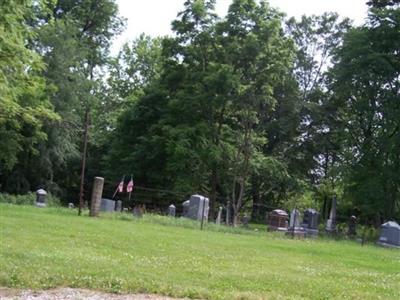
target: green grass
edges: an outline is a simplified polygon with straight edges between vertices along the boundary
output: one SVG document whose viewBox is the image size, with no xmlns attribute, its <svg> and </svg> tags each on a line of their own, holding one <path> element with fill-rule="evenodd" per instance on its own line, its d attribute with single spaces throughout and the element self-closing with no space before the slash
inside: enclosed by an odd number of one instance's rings
<svg viewBox="0 0 400 300">
<path fill-rule="evenodd" d="M 218 299 L 301 299 L 305 298 L 322 299 L 400 299 L 400 251 L 376 247 L 371 245 L 363 247 L 353 242 L 321 240 L 292 240 L 277 235 L 208 225 L 204 231 L 198 230 L 198 224 L 186 220 L 149 216 L 135 220 L 127 215 L 105 215 L 99 218 L 77 217 L 75 211 L 57 208 L 38 209 L 34 207 L 0 204 L 0 286 L 40 289 L 64 286 L 96 289 L 121 293 L 155 293 L 179 297 Z"/>
</svg>

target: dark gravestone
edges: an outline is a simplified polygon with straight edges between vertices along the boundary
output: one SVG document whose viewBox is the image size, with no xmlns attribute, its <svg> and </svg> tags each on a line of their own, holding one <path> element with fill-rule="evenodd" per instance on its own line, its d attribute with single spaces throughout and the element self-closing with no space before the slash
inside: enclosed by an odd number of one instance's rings
<svg viewBox="0 0 400 300">
<path fill-rule="evenodd" d="M 109 212 L 114 212 L 115 208 L 115 201 L 110 199 L 107 199 L 103 198 L 102 200 L 101 198 L 100 211 Z"/>
<path fill-rule="evenodd" d="M 381 225 L 381 229 L 380 236 L 378 242 L 378 244 L 383 246 L 390 247 L 396 247 L 400 248 L 400 225 L 392 220 Z"/>
<path fill-rule="evenodd" d="M 354 215 L 350 217 L 348 225 L 348 231 L 347 233 L 349 237 L 355 237 L 356 235 L 356 231 L 357 219 Z"/>
<path fill-rule="evenodd" d="M 280 231 L 285 232 L 287 231 L 288 223 L 288 215 L 285 211 L 278 209 L 277 209 L 269 213 L 267 222 L 269 231 Z"/>
<path fill-rule="evenodd" d="M 199 220 L 199 221 L 203 220 L 206 221 L 208 220 L 209 204 L 209 199 L 203 196 L 199 195 L 192 195 L 190 198 L 189 202 L 188 211 L 186 216 L 194 220 Z"/>
<path fill-rule="evenodd" d="M 143 210 L 142 206 L 138 205 L 136 205 L 135 207 L 134 205 L 133 212 L 133 216 L 136 217 L 141 218 L 143 214 Z"/>
<path fill-rule="evenodd" d="M 38 189 L 36 192 L 36 206 L 41 207 L 45 207 L 46 205 L 46 198 L 47 192 L 43 189 Z"/>
<path fill-rule="evenodd" d="M 227 202 L 226 211 L 226 225 L 228 225 L 228 227 L 231 223 L 231 206 L 230 201 Z"/>
<path fill-rule="evenodd" d="M 122 202 L 121 200 L 117 200 L 116 202 L 115 209 L 117 212 L 122 212 Z"/>
<path fill-rule="evenodd" d="M 250 217 L 245 214 L 242 218 L 242 225 L 247 228 L 249 224 L 250 218 Z"/>
<path fill-rule="evenodd" d="M 306 231 L 306 235 L 310 237 L 317 237 L 318 235 L 318 220 L 319 216 L 318 212 L 314 209 L 309 208 L 305 210 L 303 220 L 302 226 L 305 230 Z"/>
<path fill-rule="evenodd" d="M 173 217 L 175 217 L 176 213 L 176 208 L 172 203 L 168 208 L 168 216 Z"/>
</svg>

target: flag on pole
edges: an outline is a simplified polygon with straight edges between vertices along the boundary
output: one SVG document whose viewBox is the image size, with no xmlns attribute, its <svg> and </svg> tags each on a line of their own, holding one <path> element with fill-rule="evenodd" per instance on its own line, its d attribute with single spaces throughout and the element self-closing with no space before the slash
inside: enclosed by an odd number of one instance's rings
<svg viewBox="0 0 400 300">
<path fill-rule="evenodd" d="M 118 187 L 118 192 L 121 193 L 123 192 L 124 182 L 124 177 L 119 184 Z"/>
<path fill-rule="evenodd" d="M 128 184 L 127 187 L 127 192 L 130 193 L 133 191 L 134 184 L 131 176 L 131 179 Z"/>
<path fill-rule="evenodd" d="M 117 185 L 117 189 L 116 189 L 114 194 L 112 198 L 114 198 L 117 193 L 117 192 L 122 193 L 123 191 L 124 182 L 125 176 L 123 176 L 118 186 Z"/>
<path fill-rule="evenodd" d="M 127 191 L 129 194 L 129 202 L 131 198 L 131 194 L 133 190 L 134 185 L 132 176 L 131 174 L 131 178 L 127 186 Z"/>
</svg>

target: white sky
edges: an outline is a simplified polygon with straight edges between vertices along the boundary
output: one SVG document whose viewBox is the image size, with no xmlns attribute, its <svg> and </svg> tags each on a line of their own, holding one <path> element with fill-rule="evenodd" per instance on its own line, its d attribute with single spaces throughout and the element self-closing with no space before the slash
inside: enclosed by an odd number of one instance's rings
<svg viewBox="0 0 400 300">
<path fill-rule="evenodd" d="M 186 0 L 117 0 L 120 14 L 127 19 L 127 28 L 120 36 L 115 39 L 112 49 L 112 54 L 116 54 L 125 41 L 133 40 L 143 32 L 152 36 L 159 36 L 171 34 L 171 23 L 176 17 L 177 13 L 183 9 L 183 4 Z M 289 16 L 299 17 L 302 15 L 321 14 L 324 12 L 337 12 L 340 16 L 347 17 L 354 20 L 355 24 L 362 24 L 367 14 L 367 0 L 269 0 L 270 5 L 278 8 Z M 232 0 L 217 0 L 216 11 L 221 16 L 225 15 Z"/>
</svg>

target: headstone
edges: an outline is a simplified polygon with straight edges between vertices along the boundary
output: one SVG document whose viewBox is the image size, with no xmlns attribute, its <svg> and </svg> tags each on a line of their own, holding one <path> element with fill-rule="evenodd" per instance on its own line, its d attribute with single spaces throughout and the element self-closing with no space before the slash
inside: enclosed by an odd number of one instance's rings
<svg viewBox="0 0 400 300">
<path fill-rule="evenodd" d="M 100 211 L 109 212 L 114 212 L 115 210 L 116 205 L 116 201 L 109 199 L 104 198 L 100 200 L 102 201 L 101 202 Z"/>
<path fill-rule="evenodd" d="M 306 232 L 306 236 L 311 237 L 317 237 L 319 232 L 318 227 L 318 220 L 319 216 L 318 212 L 314 209 L 309 208 L 304 211 L 304 215 L 302 224 L 301 225 L 305 230 Z"/>
<path fill-rule="evenodd" d="M 221 224 L 222 213 L 223 207 L 219 207 L 218 216 L 217 214 L 216 224 L 219 225 Z"/>
<path fill-rule="evenodd" d="M 327 219 L 326 230 L 329 233 L 335 233 L 337 229 L 336 228 L 336 219 L 337 201 L 336 196 L 334 196 L 333 195 L 331 208 L 330 212 L 330 216 L 328 220 Z"/>
<path fill-rule="evenodd" d="M 381 230 L 379 239 L 377 243 L 382 246 L 389 247 L 400 248 L 400 225 L 392 220 L 381 225 Z"/>
<path fill-rule="evenodd" d="M 175 217 L 176 213 L 176 208 L 172 203 L 168 208 L 168 216 L 173 217 Z"/>
<path fill-rule="evenodd" d="M 120 212 L 122 212 L 122 202 L 121 200 L 117 200 L 115 204 L 115 211 Z"/>
<path fill-rule="evenodd" d="M 192 219 L 201 221 L 202 219 L 207 222 L 208 218 L 209 208 L 209 199 L 203 196 L 199 195 L 193 195 L 190 197 L 188 210 L 187 215 L 187 217 Z"/>
<path fill-rule="evenodd" d="M 141 218 L 143 214 L 143 210 L 141 206 L 139 205 L 135 205 L 133 211 L 133 216 L 136 217 Z"/>
<path fill-rule="evenodd" d="M 356 236 L 356 232 L 357 218 L 353 215 L 352 215 L 349 220 L 348 227 L 348 231 L 347 233 L 349 237 L 353 237 Z"/>
<path fill-rule="evenodd" d="M 73 203 L 69 203 L 68 206 L 69 209 L 74 209 L 74 204 Z"/>
<path fill-rule="evenodd" d="M 100 208 L 103 189 L 104 183 L 104 178 L 100 177 L 95 177 L 94 180 L 93 188 L 92 193 L 91 202 L 90 217 L 94 217 L 98 216 Z"/>
<path fill-rule="evenodd" d="M 285 211 L 278 209 L 276 209 L 269 213 L 268 218 L 268 223 L 267 221 L 269 231 L 279 231 L 286 232 L 288 227 L 288 215 Z"/>
<path fill-rule="evenodd" d="M 289 229 L 287 233 L 288 234 L 299 237 L 305 237 L 306 233 L 305 229 L 301 227 L 301 214 L 299 210 L 295 209 L 293 209 L 290 216 Z"/>
<path fill-rule="evenodd" d="M 38 189 L 36 192 L 36 206 L 39 207 L 46 207 L 46 198 L 47 192 L 43 189 Z"/>
<path fill-rule="evenodd" d="M 298 209 L 293 209 L 291 213 L 290 218 L 289 227 L 291 228 L 296 227 L 300 227 L 301 221 L 301 215 Z"/>
<path fill-rule="evenodd" d="M 184 217 L 188 217 L 189 206 L 190 200 L 187 200 L 182 203 L 183 211 L 183 215 Z"/>
<path fill-rule="evenodd" d="M 227 202 L 226 213 L 226 225 L 228 225 L 228 227 L 231 223 L 230 214 L 231 208 L 230 201 Z"/>
<path fill-rule="evenodd" d="M 248 226 L 250 219 L 246 214 L 242 217 L 242 224 L 244 227 L 248 227 Z"/>
</svg>

